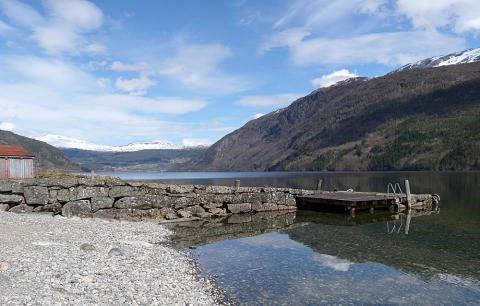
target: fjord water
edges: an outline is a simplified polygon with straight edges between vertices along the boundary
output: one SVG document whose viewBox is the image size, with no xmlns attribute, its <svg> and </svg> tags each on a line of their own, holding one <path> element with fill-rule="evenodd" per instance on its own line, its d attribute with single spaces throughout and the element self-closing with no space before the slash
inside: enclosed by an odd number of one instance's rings
<svg viewBox="0 0 480 306">
<path fill-rule="evenodd" d="M 349 304 L 438 305 L 480 305 L 480 173 L 385 172 L 365 173 L 277 173 L 161 173 L 148 178 L 167 182 L 205 184 L 232 185 L 234 179 L 240 179 L 243 186 L 269 186 L 313 189 L 319 177 L 323 180 L 324 189 L 353 189 L 357 191 L 386 191 L 387 185 L 409 179 L 413 193 L 438 193 L 441 197 L 440 211 L 421 216 L 413 215 L 407 231 L 406 216 L 377 212 L 373 215 L 359 214 L 353 219 L 346 215 L 311 212 L 302 212 L 245 218 L 230 222 L 184 225 L 178 228 L 176 241 L 179 247 L 196 246 L 190 251 L 198 261 L 202 272 L 216 277 L 217 285 L 225 291 L 226 298 L 240 304 L 291 305 Z"/>
</svg>

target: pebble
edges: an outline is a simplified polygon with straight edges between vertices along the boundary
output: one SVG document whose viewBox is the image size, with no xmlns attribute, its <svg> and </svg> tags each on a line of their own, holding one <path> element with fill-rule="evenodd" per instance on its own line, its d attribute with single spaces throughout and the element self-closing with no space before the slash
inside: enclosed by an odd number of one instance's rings
<svg viewBox="0 0 480 306">
<path fill-rule="evenodd" d="M 98 219 L 71 219 L 35 214 L 25 214 L 21 215 L 0 211 L 0 305 L 168 305 L 217 305 L 213 285 L 199 278 L 197 268 L 189 255 L 167 246 L 171 232 L 163 226 L 152 222 L 115 222 Z"/>
<path fill-rule="evenodd" d="M 108 255 L 111 256 L 124 256 L 125 254 L 121 249 L 117 248 L 113 248 L 109 250 Z"/>
<path fill-rule="evenodd" d="M 85 243 L 81 245 L 80 248 L 81 250 L 86 251 L 94 251 L 96 250 L 95 246 L 92 245 L 87 243 Z"/>
</svg>

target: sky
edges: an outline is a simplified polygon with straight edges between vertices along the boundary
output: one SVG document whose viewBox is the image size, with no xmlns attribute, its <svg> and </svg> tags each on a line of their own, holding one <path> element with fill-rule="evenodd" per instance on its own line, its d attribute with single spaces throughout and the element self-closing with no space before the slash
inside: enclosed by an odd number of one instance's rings
<svg viewBox="0 0 480 306">
<path fill-rule="evenodd" d="M 210 0 L 206 1 L 164 0 L 155 1 L 125 0 L 88 1 L 84 0 L 52 0 L 36 1 L 0 0 L 0 128 L 31 137 L 58 135 L 106 145 L 121 145 L 138 141 L 162 140 L 185 145 L 210 144 L 253 119 L 283 107 L 314 90 L 354 76 L 380 76 L 400 66 L 428 57 L 480 47 L 480 0 Z"/>
</svg>

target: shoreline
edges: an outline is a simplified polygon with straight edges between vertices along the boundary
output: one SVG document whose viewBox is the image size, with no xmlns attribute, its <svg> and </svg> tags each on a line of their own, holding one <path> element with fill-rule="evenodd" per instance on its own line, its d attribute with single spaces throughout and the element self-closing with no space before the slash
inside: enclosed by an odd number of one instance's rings
<svg viewBox="0 0 480 306">
<path fill-rule="evenodd" d="M 172 232 L 164 226 L 153 222 L 144 221 L 140 222 L 117 221 L 89 218 L 68 218 L 43 214 L 19 214 L 0 212 L 0 300 L 0 304 L 5 305 L 29 304 L 36 305 L 91 305 L 146 304 L 153 305 L 176 304 L 215 305 L 220 299 L 214 294 L 219 290 L 214 287 L 211 281 L 201 278 L 195 260 L 185 253 L 168 246 Z"/>
</svg>

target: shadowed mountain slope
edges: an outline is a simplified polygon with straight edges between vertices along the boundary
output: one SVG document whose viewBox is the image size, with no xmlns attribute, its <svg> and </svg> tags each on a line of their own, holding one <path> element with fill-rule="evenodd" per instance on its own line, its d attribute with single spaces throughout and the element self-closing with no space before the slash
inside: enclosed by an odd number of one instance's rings
<svg viewBox="0 0 480 306">
<path fill-rule="evenodd" d="M 288 107 L 249 122 L 241 128 L 229 134 L 210 147 L 190 168 L 198 170 L 395 170 L 463 170 L 480 169 L 480 62 L 428 68 L 407 69 L 371 79 L 363 78 L 350 79 L 329 87 L 319 89 L 306 96 L 295 101 Z"/>
<path fill-rule="evenodd" d="M 70 171 L 80 171 L 81 169 L 79 165 L 71 161 L 58 149 L 44 142 L 35 140 L 27 137 L 21 136 L 11 132 L 0 130 L 0 144 L 5 145 L 21 146 L 31 153 L 35 155 L 35 168 L 40 169 L 54 169 Z"/>
</svg>

